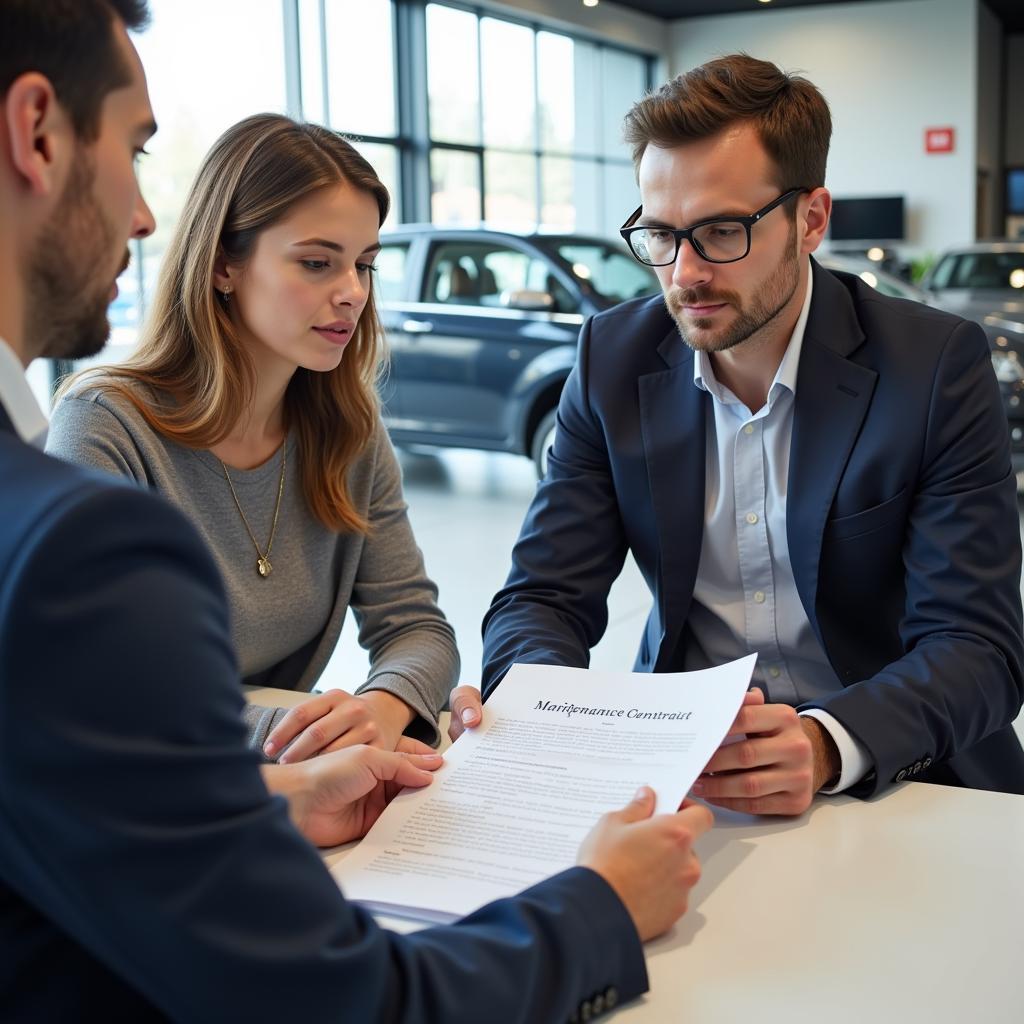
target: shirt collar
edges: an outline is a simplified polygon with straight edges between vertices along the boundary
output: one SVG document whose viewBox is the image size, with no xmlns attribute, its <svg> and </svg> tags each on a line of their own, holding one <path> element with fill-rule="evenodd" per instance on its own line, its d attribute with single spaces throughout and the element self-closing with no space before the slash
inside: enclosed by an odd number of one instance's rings
<svg viewBox="0 0 1024 1024">
<path fill-rule="evenodd" d="M 813 273 L 808 273 L 807 289 L 799 317 L 792 333 L 788 345 L 769 390 L 769 400 L 777 389 L 777 385 L 785 388 L 795 395 L 797 375 L 806 326 L 808 321 L 813 287 Z M 694 383 L 697 387 L 710 393 L 719 401 L 723 400 L 722 388 L 715 377 L 708 353 L 702 350 L 695 353 L 694 366 Z"/>
<path fill-rule="evenodd" d="M 29 385 L 21 362 L 11 347 L 0 336 L 0 399 L 18 435 L 26 442 L 40 448 L 46 443 L 47 421 Z"/>
</svg>

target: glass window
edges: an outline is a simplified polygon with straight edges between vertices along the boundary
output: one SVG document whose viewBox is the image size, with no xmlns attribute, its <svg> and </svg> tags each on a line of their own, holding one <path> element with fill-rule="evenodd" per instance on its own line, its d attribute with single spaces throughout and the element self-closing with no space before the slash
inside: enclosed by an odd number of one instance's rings
<svg viewBox="0 0 1024 1024">
<path fill-rule="evenodd" d="M 408 250 L 408 243 L 383 244 L 375 260 L 376 274 L 374 280 L 376 295 L 379 301 L 397 301 L 406 298 L 405 278 Z"/>
<path fill-rule="evenodd" d="M 535 133 L 534 32 L 529 28 L 492 18 L 481 18 L 481 44 L 483 131 L 485 145 L 533 150 L 536 144 Z"/>
<path fill-rule="evenodd" d="M 536 170 L 536 158 L 531 155 L 510 153 L 487 149 L 485 153 L 485 218 L 488 222 L 505 227 L 521 229 L 535 226 L 538 220 Z"/>
<path fill-rule="evenodd" d="M 574 41 L 567 36 L 541 31 L 537 36 L 538 84 L 538 115 L 540 123 L 540 148 L 568 153 L 573 151 L 576 131 L 574 48 Z"/>
<path fill-rule="evenodd" d="M 603 197 L 600 232 L 614 237 L 618 229 L 640 204 L 640 195 L 632 165 L 608 161 L 604 166 Z"/>
<path fill-rule="evenodd" d="M 392 136 L 396 134 L 392 8 L 391 0 L 326 0 L 327 68 L 330 125 L 345 132 L 374 136 Z"/>
<path fill-rule="evenodd" d="M 546 226 L 582 232 L 597 232 L 601 230 L 599 211 L 600 207 L 600 168 L 596 162 L 559 157 L 541 157 L 542 193 L 541 222 Z"/>
<path fill-rule="evenodd" d="M 601 81 L 603 92 L 601 100 L 602 148 L 603 155 L 621 157 L 629 155 L 622 140 L 622 121 L 629 109 L 646 91 L 647 73 L 644 59 L 638 56 L 609 48 L 601 50 Z"/>
<path fill-rule="evenodd" d="M 612 302 L 617 302 L 654 293 L 659 290 L 659 283 L 653 272 L 616 247 L 597 244 L 574 244 L 557 245 L 557 254 L 571 266 L 574 276 L 586 286 Z"/>
<path fill-rule="evenodd" d="M 323 125 L 327 120 L 324 104 L 324 73 L 321 21 L 321 0 L 299 0 L 298 6 L 302 116 L 304 120 Z"/>
<path fill-rule="evenodd" d="M 350 139 L 353 145 L 369 162 L 390 193 L 391 203 L 388 216 L 385 222 L 384 227 L 393 227 L 401 220 L 399 207 L 400 197 L 398 186 L 398 156 L 396 147 L 388 144 L 362 142 L 357 139 Z"/>
<path fill-rule="evenodd" d="M 475 153 L 434 149 L 430 158 L 431 180 L 431 219 L 434 224 L 461 224 L 478 223 L 481 216 L 479 160 Z"/>
<path fill-rule="evenodd" d="M 478 21 L 475 14 L 431 3 L 426 9 L 428 90 L 430 136 L 435 140 L 460 143 L 478 144 L 480 140 Z"/>
</svg>

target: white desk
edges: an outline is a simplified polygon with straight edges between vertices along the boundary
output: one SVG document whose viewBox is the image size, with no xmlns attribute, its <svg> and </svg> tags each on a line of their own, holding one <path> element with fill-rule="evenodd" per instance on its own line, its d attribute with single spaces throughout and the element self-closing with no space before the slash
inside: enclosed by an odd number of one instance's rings
<svg viewBox="0 0 1024 1024">
<path fill-rule="evenodd" d="M 605 1018 L 620 1024 L 805 1024 L 1022 1024 L 1024 1020 L 1024 798 L 908 783 L 869 803 L 847 797 L 823 798 L 801 819 L 758 819 L 718 810 L 716 827 L 697 845 L 704 869 L 689 911 L 670 935 L 647 946 L 651 993 Z M 259 703 L 287 703 L 279 690 L 249 694 Z M 398 930 L 410 930 L 410 923 L 387 919 L 381 922 Z M 329 863 L 344 857 L 346 850 L 326 854 Z M 289 704 L 305 695 L 287 694 Z"/>
</svg>

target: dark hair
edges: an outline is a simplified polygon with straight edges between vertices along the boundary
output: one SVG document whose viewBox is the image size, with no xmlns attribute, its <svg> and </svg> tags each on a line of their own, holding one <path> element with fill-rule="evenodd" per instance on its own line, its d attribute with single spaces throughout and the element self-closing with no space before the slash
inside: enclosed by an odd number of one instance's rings
<svg viewBox="0 0 1024 1024">
<path fill-rule="evenodd" d="M 130 29 L 142 29 L 148 21 L 147 0 L 0 0 L 0 95 L 5 95 L 15 80 L 28 72 L 37 72 L 49 79 L 63 108 L 68 112 L 77 135 L 88 142 L 94 140 L 99 130 L 100 109 L 107 93 L 130 83 L 130 72 L 117 50 L 112 27 L 116 16 Z"/>
<path fill-rule="evenodd" d="M 831 131 L 831 115 L 821 91 L 804 77 L 786 74 L 773 64 L 741 53 L 716 59 L 682 74 L 636 103 L 624 120 L 624 140 L 632 146 L 633 165 L 637 168 L 648 144 L 669 148 L 711 136 L 738 122 L 750 122 L 779 172 L 776 184 L 782 189 L 801 187 L 809 189 L 823 186 Z"/>
</svg>

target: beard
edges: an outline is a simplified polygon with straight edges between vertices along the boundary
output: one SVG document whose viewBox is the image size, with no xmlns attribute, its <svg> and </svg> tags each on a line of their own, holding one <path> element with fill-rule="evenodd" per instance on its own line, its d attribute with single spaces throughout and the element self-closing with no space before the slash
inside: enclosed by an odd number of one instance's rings
<svg viewBox="0 0 1024 1024">
<path fill-rule="evenodd" d="M 738 293 L 731 291 L 715 291 L 700 289 L 684 289 L 672 286 L 665 292 L 664 299 L 666 306 L 686 344 L 693 349 L 714 352 L 725 351 L 747 340 L 777 317 L 791 300 L 799 284 L 799 260 L 795 251 L 796 227 L 793 223 L 783 258 L 767 279 L 763 281 L 746 306 Z M 735 319 L 716 334 L 699 332 L 710 332 L 714 326 L 714 318 L 685 318 L 683 306 L 713 305 L 725 302 L 736 311 Z"/>
<path fill-rule="evenodd" d="M 51 217 L 42 229 L 28 260 L 26 336 L 44 357 L 63 360 L 87 358 L 100 352 L 110 335 L 108 312 L 112 282 L 108 271 L 116 245 L 116 233 L 93 195 L 94 167 L 81 154 L 74 164 L 65 189 Z M 126 247 L 121 270 L 128 265 L 129 253 Z"/>
</svg>

